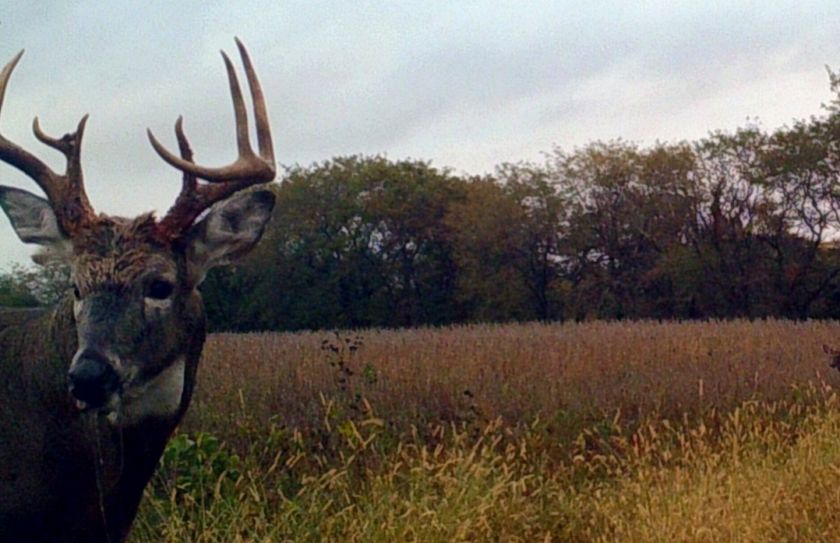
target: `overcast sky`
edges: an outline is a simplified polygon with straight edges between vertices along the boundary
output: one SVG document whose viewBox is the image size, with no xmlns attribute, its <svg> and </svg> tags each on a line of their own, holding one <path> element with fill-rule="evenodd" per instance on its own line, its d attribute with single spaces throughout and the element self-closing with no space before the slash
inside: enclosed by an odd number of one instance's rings
<svg viewBox="0 0 840 543">
<path fill-rule="evenodd" d="M 594 140 L 621 138 L 643 144 L 699 138 L 716 129 L 732 130 L 751 119 L 770 129 L 816 113 L 831 97 L 825 65 L 840 69 L 840 1 L 757 2 L 661 1 L 534 2 L 409 1 L 399 2 L 182 1 L 130 2 L 6 2 L 0 9 L 0 58 L 3 64 L 22 48 L 27 50 L 12 79 L 0 119 L 0 131 L 61 170 L 60 154 L 36 142 L 30 132 L 32 118 L 37 114 L 45 131 L 58 136 L 73 129 L 83 114 L 90 113 L 82 154 L 88 193 L 97 210 L 125 216 L 168 207 L 180 185 L 180 175 L 156 157 L 144 136 L 148 126 L 173 149 L 172 122 L 182 113 L 198 161 L 212 166 L 228 162 L 235 154 L 232 113 L 219 48 L 235 53 L 234 34 L 249 47 L 266 93 L 279 162 L 307 164 L 345 154 L 385 154 L 392 159 L 417 158 L 460 172 L 483 174 L 505 161 L 536 160 L 556 146 L 570 149 Z M 4 216 L 0 216 L 0 267 L 28 260 L 29 248 L 18 241 Z M 0 183 L 33 189 L 34 183 L 9 166 L 0 163 Z"/>
</svg>

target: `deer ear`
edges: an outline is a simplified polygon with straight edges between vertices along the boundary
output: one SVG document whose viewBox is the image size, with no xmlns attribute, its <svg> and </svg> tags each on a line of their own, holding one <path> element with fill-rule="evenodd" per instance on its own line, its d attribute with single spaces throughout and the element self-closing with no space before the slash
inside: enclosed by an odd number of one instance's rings
<svg viewBox="0 0 840 543">
<path fill-rule="evenodd" d="M 45 199 L 20 189 L 10 187 L 0 186 L 0 205 L 10 221 L 13 228 L 18 236 L 23 242 L 37 244 L 52 250 L 67 248 L 70 240 L 63 233 L 58 224 L 57 218 L 49 202 Z"/>
<path fill-rule="evenodd" d="M 215 266 L 231 263 L 247 254 L 259 241 L 271 216 L 275 201 L 275 195 L 266 189 L 252 192 L 237 194 L 212 207 L 205 217 L 192 226 L 186 238 L 186 253 L 189 278 L 192 285 L 196 286 L 202 282 L 208 270 Z"/>
</svg>

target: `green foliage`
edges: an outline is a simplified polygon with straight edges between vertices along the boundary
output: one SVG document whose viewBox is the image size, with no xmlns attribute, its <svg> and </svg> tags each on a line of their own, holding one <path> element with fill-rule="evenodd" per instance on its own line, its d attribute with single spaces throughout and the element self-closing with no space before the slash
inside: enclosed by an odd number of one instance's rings
<svg viewBox="0 0 840 543">
<path fill-rule="evenodd" d="M 25 267 L 15 264 L 9 272 L 0 273 L 0 306 L 17 307 L 32 307 L 42 305 L 54 305 L 70 287 L 70 272 L 68 267 L 60 263 L 51 262 L 46 264 L 33 267 Z"/>
<path fill-rule="evenodd" d="M 171 496 L 178 503 L 183 499 L 198 499 L 205 503 L 217 498 L 231 489 L 240 476 L 241 461 L 239 457 L 226 449 L 217 437 L 205 432 L 198 432 L 191 437 L 184 434 L 177 435 L 169 442 L 161 460 L 160 470 L 167 475 L 165 487 L 158 487 L 159 491 Z"/>
<path fill-rule="evenodd" d="M 380 157 L 347 157 L 307 167 L 295 167 L 288 169 L 285 182 L 277 188 L 276 215 L 256 253 L 233 273 L 220 271 L 203 290 L 210 301 L 210 323 L 217 329 L 353 327 L 377 325 L 406 326 L 414 324 L 451 322 L 457 317 L 453 294 L 455 275 L 449 231 L 443 219 L 460 186 L 453 177 L 422 162 L 408 161 L 392 162 Z"/>
<path fill-rule="evenodd" d="M 0 306 L 9 307 L 35 307 L 39 305 L 39 301 L 22 285 L 16 279 L 16 277 L 7 273 L 0 275 Z"/>
</svg>

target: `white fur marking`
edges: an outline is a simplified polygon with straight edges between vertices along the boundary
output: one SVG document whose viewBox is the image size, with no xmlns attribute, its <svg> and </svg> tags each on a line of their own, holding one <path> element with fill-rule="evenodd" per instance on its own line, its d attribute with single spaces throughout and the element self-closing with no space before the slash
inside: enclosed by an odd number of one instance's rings
<svg viewBox="0 0 840 543">
<path fill-rule="evenodd" d="M 139 422 L 148 417 L 166 417 L 174 415 L 180 407 L 184 387 L 185 369 L 185 357 L 180 357 L 171 365 L 149 382 L 123 396 L 120 407 L 116 413 L 116 422 L 121 426 L 130 426 Z"/>
<path fill-rule="evenodd" d="M 161 312 L 165 310 L 169 310 L 172 304 L 171 298 L 167 298 L 162 300 L 145 297 L 144 302 L 146 310 L 150 313 L 154 312 L 155 316 L 159 317 Z"/>
</svg>

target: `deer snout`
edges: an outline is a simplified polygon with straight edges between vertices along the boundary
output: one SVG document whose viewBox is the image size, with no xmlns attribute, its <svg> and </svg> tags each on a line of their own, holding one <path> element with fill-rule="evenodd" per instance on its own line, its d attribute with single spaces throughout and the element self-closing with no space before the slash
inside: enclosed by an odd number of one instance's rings
<svg viewBox="0 0 840 543">
<path fill-rule="evenodd" d="M 113 366 L 105 355 L 94 351 L 86 350 L 76 356 L 68 372 L 68 385 L 71 395 L 86 407 L 95 409 L 103 406 L 119 386 L 119 378 Z"/>
</svg>

